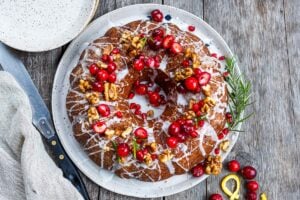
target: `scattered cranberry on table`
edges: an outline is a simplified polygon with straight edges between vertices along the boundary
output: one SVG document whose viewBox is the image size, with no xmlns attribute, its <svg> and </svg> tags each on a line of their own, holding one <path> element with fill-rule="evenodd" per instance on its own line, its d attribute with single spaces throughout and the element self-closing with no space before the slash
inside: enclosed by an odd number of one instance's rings
<svg viewBox="0 0 300 200">
<path fill-rule="evenodd" d="M 250 181 L 246 183 L 246 186 L 247 190 L 251 191 L 252 192 L 256 192 L 259 188 L 259 184 L 255 181 Z"/>
<path fill-rule="evenodd" d="M 236 160 L 232 160 L 228 162 L 228 170 L 232 172 L 238 172 L 240 169 L 240 163 Z"/>
<path fill-rule="evenodd" d="M 253 179 L 255 178 L 257 173 L 255 168 L 254 168 L 251 166 L 246 166 L 242 168 L 241 173 L 241 174 L 243 177 L 244 178 L 248 180 Z"/>
<path fill-rule="evenodd" d="M 249 191 L 246 193 L 245 199 L 246 197 L 246 200 L 257 200 L 257 194 L 255 192 Z"/>
<path fill-rule="evenodd" d="M 219 194 L 212 194 L 211 196 L 210 194 L 209 200 L 223 200 L 222 196 Z"/>
</svg>

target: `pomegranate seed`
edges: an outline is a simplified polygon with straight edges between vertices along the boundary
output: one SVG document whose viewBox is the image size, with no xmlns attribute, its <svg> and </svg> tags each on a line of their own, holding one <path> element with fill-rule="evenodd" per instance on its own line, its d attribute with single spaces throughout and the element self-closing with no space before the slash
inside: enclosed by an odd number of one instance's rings
<svg viewBox="0 0 300 200">
<path fill-rule="evenodd" d="M 229 129 L 228 128 L 225 128 L 222 130 L 222 134 L 227 135 L 229 133 Z"/>
<path fill-rule="evenodd" d="M 148 67 L 154 67 L 155 66 L 155 62 L 154 58 L 150 57 L 145 60 L 145 65 Z"/>
<path fill-rule="evenodd" d="M 211 77 L 211 75 L 207 72 L 201 72 L 201 74 L 199 74 L 198 78 L 200 86 L 205 86 L 210 81 Z"/>
<path fill-rule="evenodd" d="M 141 117 L 144 121 L 147 117 L 147 114 L 146 113 L 142 113 L 141 116 Z"/>
<path fill-rule="evenodd" d="M 100 70 L 99 71 L 96 76 L 97 76 L 97 80 L 100 81 L 104 82 L 105 81 L 108 79 L 108 75 L 109 75 L 107 71 L 102 69 Z"/>
<path fill-rule="evenodd" d="M 117 111 L 115 115 L 119 118 L 122 118 L 123 116 L 123 115 L 121 111 Z"/>
<path fill-rule="evenodd" d="M 186 134 L 182 133 L 179 133 L 177 136 L 178 142 L 182 142 L 181 143 L 186 141 L 187 137 Z"/>
<path fill-rule="evenodd" d="M 192 105 L 192 109 L 194 112 L 198 112 L 200 108 L 199 105 L 200 104 L 195 103 Z"/>
<path fill-rule="evenodd" d="M 195 177 L 201 177 L 204 173 L 204 167 L 201 165 L 197 165 L 195 166 L 191 169 L 192 176 L 193 175 Z"/>
<path fill-rule="evenodd" d="M 223 200 L 223 197 L 219 194 L 212 194 L 211 196 L 210 194 L 209 200 Z"/>
<path fill-rule="evenodd" d="M 96 64 L 92 64 L 89 66 L 89 70 L 90 74 L 94 76 L 95 75 L 98 73 L 99 69 Z"/>
<path fill-rule="evenodd" d="M 172 136 L 176 136 L 175 137 L 179 134 L 180 130 L 180 123 L 175 121 L 176 122 L 172 122 L 168 129 L 168 133 Z"/>
<path fill-rule="evenodd" d="M 225 60 L 225 56 L 220 56 L 218 59 L 221 61 Z"/>
<path fill-rule="evenodd" d="M 159 106 L 159 103 L 161 99 L 159 93 L 157 92 L 153 92 L 148 95 L 150 104 L 154 105 L 155 106 Z"/>
<path fill-rule="evenodd" d="M 165 29 L 160 27 L 161 28 L 158 28 L 152 31 L 152 36 L 155 37 L 159 37 L 163 38 L 165 34 Z"/>
<path fill-rule="evenodd" d="M 190 66 L 190 64 L 189 60 L 183 60 L 182 64 L 185 68 L 186 67 Z"/>
<path fill-rule="evenodd" d="M 229 160 L 227 167 L 228 165 L 228 170 L 232 172 L 238 172 L 240 169 L 240 163 L 236 160 L 231 160 L 230 162 Z"/>
<path fill-rule="evenodd" d="M 100 104 L 97 106 L 97 110 L 102 117 L 106 117 L 109 116 L 110 112 L 110 109 L 108 105 L 104 104 Z"/>
<path fill-rule="evenodd" d="M 230 73 L 226 71 L 226 72 L 223 73 L 223 77 L 226 78 L 230 75 Z"/>
<path fill-rule="evenodd" d="M 110 73 L 114 72 L 117 68 L 116 64 L 114 62 L 110 62 L 107 66 L 107 70 L 109 74 Z"/>
<path fill-rule="evenodd" d="M 217 58 L 217 54 L 216 53 L 212 53 L 211 56 L 212 57 Z"/>
<path fill-rule="evenodd" d="M 179 43 L 175 42 L 171 45 L 171 52 L 175 54 L 181 53 L 183 50 L 183 48 Z"/>
<path fill-rule="evenodd" d="M 255 192 L 249 191 L 247 192 L 245 198 L 246 196 L 246 200 L 257 200 L 257 194 Z"/>
<path fill-rule="evenodd" d="M 144 160 L 144 155 L 145 157 L 144 152 L 142 149 L 136 151 L 136 156 L 137 160 L 141 161 L 142 163 Z"/>
<path fill-rule="evenodd" d="M 104 85 L 100 82 L 94 82 L 92 85 L 92 89 L 95 91 L 99 92 L 103 92 L 104 90 Z"/>
<path fill-rule="evenodd" d="M 175 40 L 175 37 L 172 35 L 167 35 L 163 40 L 162 47 L 163 45 L 163 48 L 167 49 L 171 48 L 171 47 Z"/>
<path fill-rule="evenodd" d="M 217 147 L 214 151 L 214 152 L 217 156 L 220 152 L 220 149 L 218 148 Z"/>
<path fill-rule="evenodd" d="M 135 89 L 135 92 L 140 95 L 145 95 L 146 93 L 147 95 L 148 89 L 147 85 L 143 84 L 138 85 Z"/>
<path fill-rule="evenodd" d="M 134 114 L 137 115 L 141 115 L 142 114 L 140 110 L 135 110 Z"/>
<path fill-rule="evenodd" d="M 178 139 L 175 137 L 167 137 L 166 141 L 167 145 L 171 148 L 176 148 L 178 143 Z"/>
<path fill-rule="evenodd" d="M 219 135 L 218 133 L 218 139 L 220 140 L 224 138 L 224 134 L 220 133 Z"/>
<path fill-rule="evenodd" d="M 190 25 L 189 27 L 188 25 L 188 30 L 192 32 L 195 31 L 195 26 Z"/>
<path fill-rule="evenodd" d="M 197 131 L 193 131 L 189 133 L 191 137 L 196 138 L 198 137 L 198 132 Z"/>
<path fill-rule="evenodd" d="M 94 131 L 95 132 L 99 134 L 103 134 L 106 130 L 107 127 L 106 126 L 104 122 L 97 122 L 93 124 L 92 127 Z"/>
<path fill-rule="evenodd" d="M 195 91 L 196 89 L 199 85 L 199 84 L 196 78 L 194 77 L 187 77 L 189 78 L 185 79 L 184 83 L 186 88 L 191 91 Z"/>
<path fill-rule="evenodd" d="M 259 188 L 259 186 L 257 182 L 255 181 L 250 181 L 246 183 L 246 187 L 249 191 L 254 192 L 256 192 Z"/>
<path fill-rule="evenodd" d="M 130 108 L 131 109 L 135 109 L 137 104 L 135 103 L 130 103 L 129 109 Z"/>
<path fill-rule="evenodd" d="M 136 59 L 138 60 L 135 60 L 133 65 L 134 69 L 140 71 L 144 69 L 144 62 L 140 59 Z"/>
<path fill-rule="evenodd" d="M 114 48 L 111 53 L 114 54 L 119 54 L 120 53 L 120 49 L 116 48 Z"/>
<path fill-rule="evenodd" d="M 130 151 L 129 145 L 126 143 L 120 143 L 117 148 L 117 154 L 121 157 L 127 157 L 129 155 Z"/>
<path fill-rule="evenodd" d="M 147 43 L 149 45 L 150 49 L 155 50 L 159 50 L 161 47 L 163 42 L 163 38 L 162 37 L 158 37 L 158 36 L 156 37 L 152 37 L 148 38 Z"/>
<path fill-rule="evenodd" d="M 108 82 L 113 83 L 115 83 L 117 77 L 115 73 L 110 73 L 112 74 L 109 74 L 108 78 Z"/>
<path fill-rule="evenodd" d="M 153 21 L 158 22 L 162 22 L 163 18 L 163 14 L 160 10 L 156 9 L 151 12 L 151 17 Z"/>
<path fill-rule="evenodd" d="M 109 55 L 105 54 L 103 54 L 101 58 L 101 59 L 103 62 L 107 62 L 109 59 Z"/>
<path fill-rule="evenodd" d="M 140 110 L 141 109 L 141 105 L 140 104 L 136 104 L 135 108 L 136 110 Z"/>
<path fill-rule="evenodd" d="M 199 119 L 198 124 L 199 127 L 203 127 L 205 122 L 204 120 L 200 120 Z"/>
<path fill-rule="evenodd" d="M 129 92 L 128 99 L 134 99 L 132 98 L 136 95 L 135 94 L 131 92 L 130 94 Z"/>
<path fill-rule="evenodd" d="M 246 179 L 248 180 L 253 179 L 255 178 L 257 173 L 256 170 L 256 169 L 251 166 L 245 166 L 241 171 L 242 176 Z"/>
<path fill-rule="evenodd" d="M 146 139 L 148 137 L 148 133 L 147 133 L 146 129 L 145 129 L 141 127 L 137 128 L 134 132 L 135 137 L 141 139 Z"/>
</svg>

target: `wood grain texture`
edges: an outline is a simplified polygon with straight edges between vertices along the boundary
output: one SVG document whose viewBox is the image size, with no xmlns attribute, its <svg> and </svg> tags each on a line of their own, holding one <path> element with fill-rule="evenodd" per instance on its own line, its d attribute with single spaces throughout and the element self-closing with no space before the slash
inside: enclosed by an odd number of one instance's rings
<svg viewBox="0 0 300 200">
<path fill-rule="evenodd" d="M 207 181 L 206 180 L 192 188 L 181 193 L 165 197 L 166 200 L 179 200 L 186 199 L 190 200 L 195 199 L 206 199 L 207 192 L 206 189 L 206 185 Z M 187 11 L 194 14 L 199 17 L 203 19 L 203 1 L 201 0 L 196 0 L 198 1 L 192 0 L 179 1 L 177 0 L 165 0 L 163 4 L 168 5 L 176 7 Z"/>
<path fill-rule="evenodd" d="M 286 199 L 293 200 L 300 199 L 299 187 L 300 183 L 297 176 L 300 172 L 299 168 L 300 156 L 298 152 L 300 140 L 300 70 L 299 66 L 300 60 L 300 11 L 300 0 L 221 0 L 217 1 L 207 0 L 187 0 L 183 1 L 173 0 L 101 0 L 95 18 L 117 8 L 138 3 L 162 3 L 184 9 L 202 18 L 219 32 L 239 59 L 240 68 L 251 81 L 253 85 L 253 96 L 254 104 L 249 108 L 249 112 L 255 112 L 254 116 L 243 125 L 245 133 L 241 133 L 237 143 L 227 160 L 234 159 L 240 160 L 243 165 L 252 164 L 258 169 L 257 179 L 261 185 L 261 191 L 266 191 L 270 199 Z M 51 51 L 40 53 L 29 53 L 17 51 L 18 56 L 22 59 L 38 89 L 50 110 L 51 93 L 53 80 L 57 65 L 66 46 Z M 193 188 L 184 192 L 164 198 L 165 199 L 182 199 L 195 200 L 206 199 L 211 193 L 220 192 L 219 183 L 222 177 L 228 173 L 225 169 L 220 177 L 211 177 Z M 107 200 L 114 199 L 118 200 L 137 199 L 116 194 L 101 188 L 84 176 L 82 176 L 92 200 Z"/>
</svg>

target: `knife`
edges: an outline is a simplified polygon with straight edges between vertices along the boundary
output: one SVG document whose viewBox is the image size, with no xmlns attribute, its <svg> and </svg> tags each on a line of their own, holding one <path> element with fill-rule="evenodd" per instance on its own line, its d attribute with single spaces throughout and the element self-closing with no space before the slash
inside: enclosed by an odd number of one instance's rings
<svg viewBox="0 0 300 200">
<path fill-rule="evenodd" d="M 43 100 L 28 73 L 24 65 L 9 48 L 0 42 L 0 65 L 2 66 L 3 70 L 9 72 L 16 79 L 19 84 L 25 91 L 29 98 L 32 110 L 32 123 L 40 133 L 44 136 L 45 140 L 49 146 L 50 151 L 52 151 L 53 155 L 58 158 L 58 166 L 62 169 L 64 177 L 71 181 L 71 182 L 77 189 L 81 193 L 85 200 L 90 200 L 84 184 L 76 168 L 68 156 L 63 148 L 55 131 L 49 110 L 47 108 Z"/>
</svg>

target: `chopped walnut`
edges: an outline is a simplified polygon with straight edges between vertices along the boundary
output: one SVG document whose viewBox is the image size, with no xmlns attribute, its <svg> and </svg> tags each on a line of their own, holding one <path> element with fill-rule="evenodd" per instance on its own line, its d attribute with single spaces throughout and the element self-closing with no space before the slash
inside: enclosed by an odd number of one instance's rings
<svg viewBox="0 0 300 200">
<path fill-rule="evenodd" d="M 89 82 L 89 81 L 81 79 L 79 82 L 79 87 L 82 92 L 86 92 L 87 90 L 92 88 L 92 87 Z"/>
<path fill-rule="evenodd" d="M 90 103 L 93 105 L 97 104 L 99 101 L 99 96 L 100 96 L 98 92 L 90 92 L 92 93 L 87 93 L 85 96 L 86 98 L 89 102 Z"/>
<path fill-rule="evenodd" d="M 99 62 L 96 62 L 96 64 L 98 67 L 106 69 L 108 66 L 107 64 L 101 61 L 97 61 Z"/>
<path fill-rule="evenodd" d="M 99 119 L 99 115 L 97 110 L 96 107 L 90 107 L 88 110 L 88 119 L 90 124 L 92 124 L 93 120 L 98 120 Z"/>
<path fill-rule="evenodd" d="M 121 134 L 122 137 L 124 138 L 128 137 L 126 136 L 128 135 L 132 132 L 133 128 L 131 127 L 127 127 Z"/>
<path fill-rule="evenodd" d="M 105 100 L 108 101 L 112 101 L 116 100 L 118 96 L 117 87 L 114 83 L 110 83 L 106 82 L 104 85 L 104 92 Z"/>
<path fill-rule="evenodd" d="M 151 165 L 152 161 L 152 159 L 151 154 L 147 153 L 144 157 L 144 160 L 147 166 Z"/>
<path fill-rule="evenodd" d="M 228 141 L 230 140 L 226 140 L 222 141 L 219 145 L 219 147 L 222 151 L 226 152 L 228 150 L 230 142 Z"/>
<path fill-rule="evenodd" d="M 185 52 L 185 56 L 186 58 L 190 58 L 192 61 L 193 68 L 197 68 L 199 67 L 201 63 L 199 57 L 199 56 L 196 52 L 195 54 L 195 50 L 193 48 L 189 47 L 190 48 L 187 48 Z"/>
<path fill-rule="evenodd" d="M 203 102 L 204 102 L 204 104 L 201 109 L 201 112 L 206 113 L 208 113 L 212 107 L 214 107 L 216 104 L 215 100 L 210 97 L 206 97 Z"/>
<path fill-rule="evenodd" d="M 189 102 L 189 109 L 192 109 L 194 104 L 196 103 L 196 100 L 194 99 L 190 99 Z"/>
<path fill-rule="evenodd" d="M 193 75 L 193 69 L 191 68 L 179 68 L 181 69 L 177 69 L 175 72 L 175 80 L 177 81 L 181 81 Z"/>
<path fill-rule="evenodd" d="M 151 144 L 149 145 L 152 152 L 156 152 L 157 150 L 157 146 L 156 142 L 151 142 L 153 143 L 149 143 Z"/>
<path fill-rule="evenodd" d="M 221 157 L 219 155 L 215 156 L 212 156 L 210 155 L 206 158 L 205 163 L 205 172 L 206 174 L 210 174 L 217 175 L 221 173 L 222 168 L 222 164 Z"/>
<path fill-rule="evenodd" d="M 147 113 L 148 118 L 149 117 L 153 117 L 154 115 L 154 110 L 148 110 Z"/>
<path fill-rule="evenodd" d="M 165 163 L 166 162 L 172 159 L 174 156 L 171 152 L 170 150 L 166 150 L 161 154 L 159 155 L 159 159 L 160 161 Z"/>
<path fill-rule="evenodd" d="M 207 84 L 206 86 L 202 86 L 202 90 L 203 94 L 209 97 L 211 96 L 211 89 L 210 85 Z"/>
<path fill-rule="evenodd" d="M 115 131 L 111 129 L 106 129 L 105 134 L 108 138 L 111 138 L 115 133 Z"/>
<path fill-rule="evenodd" d="M 190 110 L 184 113 L 184 118 L 187 119 L 194 119 L 192 118 L 196 117 L 196 113 L 194 111 Z"/>
<path fill-rule="evenodd" d="M 113 46 L 114 45 L 110 44 L 106 46 L 102 49 L 102 54 L 104 54 L 109 55 L 113 49 Z"/>
</svg>

